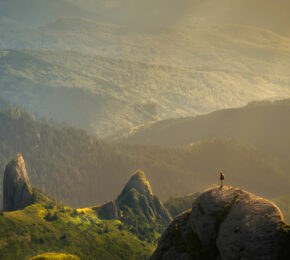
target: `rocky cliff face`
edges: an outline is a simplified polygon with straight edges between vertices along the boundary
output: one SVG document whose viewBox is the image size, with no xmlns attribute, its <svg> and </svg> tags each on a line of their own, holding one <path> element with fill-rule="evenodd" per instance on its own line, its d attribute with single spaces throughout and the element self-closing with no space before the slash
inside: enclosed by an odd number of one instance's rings
<svg viewBox="0 0 290 260">
<path fill-rule="evenodd" d="M 162 202 L 157 197 L 153 195 L 151 187 L 143 171 L 139 171 L 134 174 L 131 177 L 116 200 L 105 204 L 100 207 L 96 208 L 98 212 L 100 218 L 107 219 L 116 219 L 120 218 L 122 214 L 125 213 L 128 209 L 132 209 L 136 213 L 143 216 L 145 219 L 150 220 L 161 218 L 167 221 L 171 221 L 171 217 L 166 208 L 164 207 Z"/>
<path fill-rule="evenodd" d="M 11 211 L 25 208 L 28 205 L 32 203 L 33 195 L 32 188 L 29 182 L 29 179 L 26 170 L 25 163 L 21 155 L 17 155 L 6 167 L 4 175 L 3 188 L 3 211 Z"/>
<path fill-rule="evenodd" d="M 283 217 L 278 207 L 269 201 L 237 188 L 227 186 L 222 188 L 214 186 L 201 194 L 194 202 L 192 209 L 176 217 L 162 236 L 157 249 L 149 260 L 190 259 L 272 259 L 278 259 L 279 251 L 279 243 L 281 240 L 281 229 L 283 225 Z"/>
</svg>

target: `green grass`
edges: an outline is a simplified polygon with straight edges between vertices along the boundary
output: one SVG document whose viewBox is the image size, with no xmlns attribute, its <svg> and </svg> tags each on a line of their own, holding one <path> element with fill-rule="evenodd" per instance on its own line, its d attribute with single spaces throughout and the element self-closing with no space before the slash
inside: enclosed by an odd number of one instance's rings
<svg viewBox="0 0 290 260">
<path fill-rule="evenodd" d="M 98 218 L 94 210 L 90 209 L 79 209 L 75 210 L 68 207 L 59 207 L 58 205 L 42 204 L 38 203 L 27 207 L 24 210 L 11 212 L 5 212 L 3 216 L 0 216 L 0 259 L 12 260 L 17 259 L 24 259 L 48 252 L 58 252 L 74 254 L 82 259 L 95 259 L 96 255 L 100 259 L 108 260 L 111 259 L 145 259 L 151 254 L 154 249 L 153 245 L 145 241 L 141 241 L 124 226 L 123 223 L 117 220 L 103 221 Z M 57 216 L 55 218 L 45 218 L 48 214 Z"/>
<path fill-rule="evenodd" d="M 76 256 L 70 254 L 56 253 L 43 253 L 45 254 L 38 255 L 31 258 L 28 260 L 80 260 L 80 258 Z"/>
</svg>

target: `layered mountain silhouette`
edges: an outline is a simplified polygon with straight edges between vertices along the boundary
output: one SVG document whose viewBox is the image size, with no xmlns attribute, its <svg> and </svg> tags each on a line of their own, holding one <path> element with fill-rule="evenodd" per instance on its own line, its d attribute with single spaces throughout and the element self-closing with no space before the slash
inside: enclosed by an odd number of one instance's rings
<svg viewBox="0 0 290 260">
<path fill-rule="evenodd" d="M 188 145 L 207 138 L 216 137 L 229 137 L 251 145 L 266 152 L 281 158 L 285 158 L 289 157 L 288 148 L 290 144 L 289 132 L 290 130 L 290 98 L 276 101 L 269 101 L 253 102 L 244 107 L 232 109 L 219 110 L 209 114 L 200 116 L 184 118 L 179 118 L 165 120 L 139 128 L 119 140 L 132 143 L 138 143 L 173 146 Z"/>
<path fill-rule="evenodd" d="M 204 140 L 193 146 L 172 148 L 143 145 L 113 144 L 101 141 L 81 130 L 66 127 L 53 123 L 34 119 L 28 114 L 16 108 L 11 108 L 5 112 L 0 112 L 0 160 L 2 167 L 0 175 L 3 179 L 4 167 L 14 154 L 21 153 L 26 160 L 31 182 L 49 195 L 71 206 L 82 207 L 113 200 L 117 197 L 129 178 L 131 173 L 140 168 L 146 172 L 156 195 L 163 201 L 167 200 L 170 195 L 174 196 L 186 194 L 203 190 L 208 184 L 217 182 L 217 168 L 230 173 L 227 180 L 228 183 L 270 198 L 277 197 L 287 193 L 289 189 L 288 173 L 283 164 L 273 158 L 248 145 L 229 139 L 223 139 L 217 138 Z M 260 184 L 263 179 L 263 185 Z"/>
</svg>

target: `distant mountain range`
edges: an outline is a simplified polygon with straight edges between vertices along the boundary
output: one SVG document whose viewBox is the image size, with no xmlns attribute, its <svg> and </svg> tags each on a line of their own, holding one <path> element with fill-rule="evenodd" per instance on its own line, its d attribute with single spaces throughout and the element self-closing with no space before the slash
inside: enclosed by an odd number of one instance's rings
<svg viewBox="0 0 290 260">
<path fill-rule="evenodd" d="M 290 135 L 289 137 L 290 127 L 290 99 L 276 101 L 272 101 L 253 102 L 244 107 L 233 109 L 220 110 L 206 115 L 184 118 L 169 119 L 145 126 L 137 128 L 129 133 L 125 134 L 123 138 L 117 139 L 130 143 L 148 144 L 174 146 L 188 145 L 203 139 L 217 137 L 230 137 L 253 146 L 265 152 L 285 159 L 289 157 Z"/>
<path fill-rule="evenodd" d="M 185 1 L 177 3 L 171 0 L 153 1 L 133 1 L 129 0 L 117 1 L 39 0 L 3 0 L 0 4 L 0 49 L 9 50 L 5 57 L 0 51 L 0 86 L 1 96 L 31 112 L 84 129 L 102 138 L 125 132 L 130 128 L 161 119 L 193 116 L 225 108 L 242 106 L 253 100 L 272 99 L 290 96 L 290 40 L 287 33 L 282 27 L 288 24 L 289 5 L 284 1 L 242 1 Z M 73 100 L 74 106 L 70 104 L 69 100 Z M 259 14 L 256 20 L 253 14 Z"/>
<path fill-rule="evenodd" d="M 249 101 L 264 98 L 272 98 L 290 95 L 288 70 L 290 71 L 286 49 L 279 50 L 279 62 L 272 64 L 262 63 L 250 72 L 249 67 L 254 65 L 250 58 L 241 57 L 236 60 L 247 60 L 246 65 L 238 64 L 236 69 L 227 68 L 232 61 L 219 69 L 213 69 L 214 65 L 204 64 L 205 67 L 191 67 L 143 63 L 121 58 L 112 58 L 68 51 L 38 51 L 10 50 L 0 57 L 0 84 L 1 96 L 31 112 L 80 128 L 85 129 L 91 133 L 103 138 L 125 131 L 133 127 L 161 119 L 190 116 L 208 112 L 221 108 L 243 105 Z M 207 57 L 209 63 L 220 63 Z M 227 57 L 236 57 L 233 53 Z M 199 60 L 204 60 L 201 56 Z"/>
</svg>

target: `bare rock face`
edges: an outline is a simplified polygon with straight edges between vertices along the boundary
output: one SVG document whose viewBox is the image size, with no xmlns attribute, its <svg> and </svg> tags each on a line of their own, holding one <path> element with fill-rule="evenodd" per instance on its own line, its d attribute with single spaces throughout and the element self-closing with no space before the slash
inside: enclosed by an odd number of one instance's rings
<svg viewBox="0 0 290 260">
<path fill-rule="evenodd" d="M 19 154 L 7 165 L 5 171 L 4 175 L 3 188 L 3 211 L 12 211 L 22 209 L 28 205 L 32 203 L 32 199 L 33 195 L 32 188 L 30 184 L 26 169 L 25 164 L 23 157 Z"/>
<path fill-rule="evenodd" d="M 283 225 L 283 217 L 278 207 L 269 201 L 237 188 L 227 186 L 222 188 L 215 186 L 203 192 L 195 201 L 191 211 L 182 214 L 176 217 L 162 237 L 160 241 L 157 249 L 150 259 L 152 260 L 179 259 L 223 259 L 227 260 L 244 259 L 278 259 L 281 237 L 281 229 Z"/>
<path fill-rule="evenodd" d="M 99 218 L 102 219 L 110 220 L 115 219 L 119 219 L 121 215 L 121 214 L 117 201 L 110 201 L 99 207 L 94 208 L 98 213 Z"/>
</svg>

